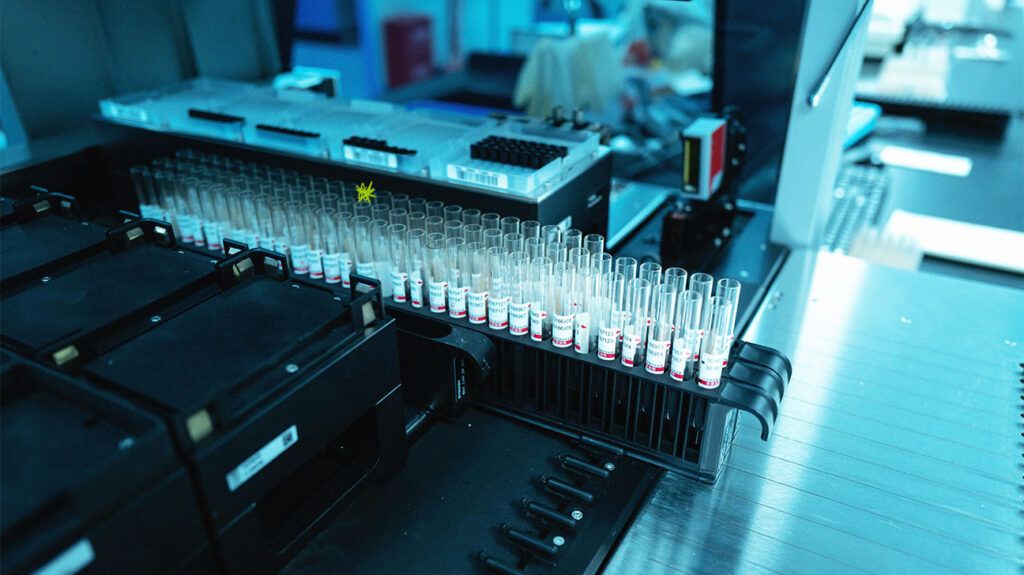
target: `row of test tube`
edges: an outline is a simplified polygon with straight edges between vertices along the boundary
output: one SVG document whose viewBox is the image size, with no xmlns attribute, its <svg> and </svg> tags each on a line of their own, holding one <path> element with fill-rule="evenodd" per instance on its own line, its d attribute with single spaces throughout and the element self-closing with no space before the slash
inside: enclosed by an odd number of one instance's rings
<svg viewBox="0 0 1024 575">
<path fill-rule="evenodd" d="M 383 295 L 396 303 L 428 308 L 432 312 L 564 348 L 656 374 L 668 373 L 676 381 L 694 381 L 705 389 L 718 387 L 733 339 L 740 291 L 739 281 L 696 273 L 624 257 L 614 258 L 604 250 L 604 236 L 479 211 L 381 191 L 369 203 L 353 198 L 354 186 L 205 154 L 184 152 L 131 170 L 143 216 L 171 221 L 181 242 L 220 252 L 224 237 L 287 254 L 294 274 L 349 286 L 350 272 L 382 281 Z"/>
</svg>

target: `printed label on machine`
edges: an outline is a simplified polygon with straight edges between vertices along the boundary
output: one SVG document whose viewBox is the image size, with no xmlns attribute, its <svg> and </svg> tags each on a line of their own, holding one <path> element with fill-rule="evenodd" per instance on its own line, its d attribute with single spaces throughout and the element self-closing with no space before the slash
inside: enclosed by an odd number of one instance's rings
<svg viewBox="0 0 1024 575">
<path fill-rule="evenodd" d="M 509 330 L 512 335 L 520 336 L 525 335 L 530 331 L 530 303 L 509 303 Z"/>
<path fill-rule="evenodd" d="M 573 346 L 573 332 L 574 324 L 572 314 L 562 315 L 554 314 L 552 322 L 552 334 L 551 338 L 554 347 L 565 348 Z"/>
<path fill-rule="evenodd" d="M 470 323 L 477 324 L 482 324 L 487 322 L 487 302 L 488 292 L 468 292 L 468 314 Z"/>
<path fill-rule="evenodd" d="M 497 172 L 448 164 L 447 169 L 447 177 L 452 180 L 501 189 L 508 189 L 509 185 L 508 176 Z"/>
<path fill-rule="evenodd" d="M 95 551 L 89 539 L 83 538 L 76 542 L 32 573 L 32 575 L 65 575 L 78 573 L 92 562 L 95 558 Z"/>
<path fill-rule="evenodd" d="M 250 479 L 290 447 L 298 441 L 297 426 L 293 425 L 273 439 L 227 474 L 226 479 L 229 491 L 233 492 Z"/>
<path fill-rule="evenodd" d="M 459 319 L 467 316 L 467 297 L 468 287 L 451 287 L 448 291 L 448 299 L 449 313 L 450 317 Z"/>
<path fill-rule="evenodd" d="M 343 151 L 344 156 L 346 160 L 378 167 L 390 169 L 397 169 L 397 155 L 393 153 L 356 147 L 345 145 Z"/>
</svg>

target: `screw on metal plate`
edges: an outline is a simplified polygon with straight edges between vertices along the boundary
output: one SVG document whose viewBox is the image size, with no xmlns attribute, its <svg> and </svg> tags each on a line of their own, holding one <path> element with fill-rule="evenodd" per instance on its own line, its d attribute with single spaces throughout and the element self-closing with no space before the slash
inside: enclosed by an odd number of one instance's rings
<svg viewBox="0 0 1024 575">
<path fill-rule="evenodd" d="M 295 289 L 299 289 L 301 287 L 297 284 L 293 283 L 292 285 L 291 283 L 291 287 Z"/>
<path fill-rule="evenodd" d="M 178 254 L 182 254 L 182 256 L 185 252 L 182 250 L 176 250 Z"/>
<path fill-rule="evenodd" d="M 572 518 L 578 521 L 583 519 L 584 515 L 582 511 L 578 509 L 573 509 L 570 514 Z"/>
<path fill-rule="evenodd" d="M 215 259 L 210 259 L 209 262 L 212 263 L 216 264 L 219 261 Z"/>
<path fill-rule="evenodd" d="M 134 444 L 134 439 L 130 437 L 127 437 L 120 440 L 117 447 L 121 450 L 126 450 L 131 448 Z"/>
<path fill-rule="evenodd" d="M 566 541 L 564 537 L 560 536 L 556 536 L 552 538 L 552 543 L 557 546 L 561 546 L 565 544 Z"/>
<path fill-rule="evenodd" d="M 293 363 L 288 363 L 285 367 L 286 372 L 290 374 L 296 373 L 299 369 L 299 366 Z"/>
<path fill-rule="evenodd" d="M 157 323 L 161 321 L 162 317 L 159 315 L 154 315 L 149 318 L 152 324 L 153 323 Z"/>
<path fill-rule="evenodd" d="M 342 301 L 342 298 L 337 296 L 336 296 L 332 298 L 334 299 L 332 300 L 337 301 Z"/>
<path fill-rule="evenodd" d="M 41 280 L 42 283 L 47 283 L 53 279 L 49 276 L 44 276 Z"/>
<path fill-rule="evenodd" d="M 609 471 L 614 471 L 616 467 L 615 467 L 614 463 L 610 462 L 608 462 L 604 464 L 604 468 Z"/>
</svg>

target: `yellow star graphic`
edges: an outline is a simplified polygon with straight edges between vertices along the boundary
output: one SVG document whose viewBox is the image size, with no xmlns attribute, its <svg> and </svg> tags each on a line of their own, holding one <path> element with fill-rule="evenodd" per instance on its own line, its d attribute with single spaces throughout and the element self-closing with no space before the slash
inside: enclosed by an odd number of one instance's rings
<svg viewBox="0 0 1024 575">
<path fill-rule="evenodd" d="M 369 184 L 361 183 L 356 186 L 357 201 L 360 202 L 370 203 L 375 197 L 375 191 L 373 187 L 373 183 L 372 180 Z"/>
</svg>

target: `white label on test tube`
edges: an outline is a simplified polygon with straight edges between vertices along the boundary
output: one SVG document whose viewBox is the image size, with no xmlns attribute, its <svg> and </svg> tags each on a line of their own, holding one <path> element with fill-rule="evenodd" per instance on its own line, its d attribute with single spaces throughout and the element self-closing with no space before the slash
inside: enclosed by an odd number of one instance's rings
<svg viewBox="0 0 1024 575">
<path fill-rule="evenodd" d="M 710 389 L 717 388 L 720 384 L 721 376 L 725 362 L 725 355 L 717 354 L 704 353 L 700 358 L 698 375 L 697 380 L 699 386 L 703 388 Z"/>
<path fill-rule="evenodd" d="M 692 355 L 691 350 L 685 343 L 685 339 L 681 337 L 676 339 L 672 347 L 670 377 L 677 381 L 684 381 L 686 366 Z"/>
<path fill-rule="evenodd" d="M 205 247 L 205 243 L 203 232 L 203 223 L 201 219 L 197 217 L 193 217 L 191 221 L 192 233 L 194 240 L 194 245 L 197 247 Z"/>
<path fill-rule="evenodd" d="M 555 314 L 552 321 L 552 344 L 556 347 L 565 348 L 573 346 L 573 334 L 574 324 L 572 314 L 561 315 Z"/>
<path fill-rule="evenodd" d="M 390 262 L 386 261 L 375 262 L 375 274 L 373 277 L 381 281 L 382 297 L 393 297 L 393 288 L 390 280 L 391 276 L 391 269 Z"/>
<path fill-rule="evenodd" d="M 362 276 L 371 278 L 376 279 L 375 273 L 376 273 L 374 264 L 371 262 L 360 262 L 356 261 L 356 274 Z"/>
<path fill-rule="evenodd" d="M 488 325 L 491 329 L 498 330 L 503 330 L 507 328 L 509 324 L 509 297 L 502 298 L 488 298 Z"/>
<path fill-rule="evenodd" d="M 350 275 L 352 267 L 352 261 L 351 256 L 347 253 L 344 252 L 340 254 L 341 280 L 343 287 L 350 287 L 351 283 Z"/>
<path fill-rule="evenodd" d="M 413 307 L 419 308 L 423 307 L 423 283 L 419 269 L 414 269 L 409 276 L 410 300 Z"/>
<path fill-rule="evenodd" d="M 428 286 L 428 293 L 429 297 L 430 311 L 434 313 L 443 313 L 447 311 L 446 300 L 445 302 L 447 282 L 430 282 Z"/>
<path fill-rule="evenodd" d="M 193 243 L 195 239 L 194 236 L 194 221 L 193 217 L 189 215 L 179 214 L 176 218 L 176 224 L 179 230 L 180 236 L 179 240 L 183 243 Z"/>
<path fill-rule="evenodd" d="M 467 299 L 468 287 L 461 287 L 449 288 L 448 293 L 449 316 L 458 319 L 467 317 Z"/>
<path fill-rule="evenodd" d="M 669 351 L 671 344 L 671 340 L 652 340 L 648 342 L 645 368 L 649 373 L 656 374 L 662 374 L 665 372 Z"/>
<path fill-rule="evenodd" d="M 589 313 L 576 314 L 575 320 L 574 348 L 577 353 L 586 354 L 590 353 L 590 317 Z"/>
<path fill-rule="evenodd" d="M 340 254 L 324 254 L 322 260 L 323 261 L 324 277 L 326 283 L 331 284 L 339 283 L 342 281 L 341 272 Z"/>
<path fill-rule="evenodd" d="M 142 218 L 155 219 L 161 219 L 158 214 L 159 214 L 159 208 L 150 204 L 140 204 L 139 209 L 139 214 Z"/>
<path fill-rule="evenodd" d="M 308 246 L 304 244 L 290 246 L 290 252 L 292 263 L 292 268 L 295 274 L 304 275 L 309 273 L 308 251 Z"/>
<path fill-rule="evenodd" d="M 258 232 L 247 230 L 245 233 L 245 238 L 244 242 L 248 247 L 253 248 L 259 247 L 260 239 Z"/>
<path fill-rule="evenodd" d="M 405 303 L 407 300 L 406 280 L 408 279 L 408 274 L 403 272 L 396 271 L 392 271 L 390 275 L 390 279 L 392 287 L 393 299 L 396 303 Z"/>
<path fill-rule="evenodd" d="M 530 314 L 530 336 L 533 341 L 543 341 L 544 337 L 544 322 L 548 316 L 547 312 L 537 307 L 531 309 Z"/>
<path fill-rule="evenodd" d="M 324 279 L 324 268 L 322 260 L 322 250 L 309 250 L 307 257 L 310 279 Z"/>
<path fill-rule="evenodd" d="M 509 303 L 509 330 L 512 335 L 521 336 L 530 333 L 530 303 Z"/>
<path fill-rule="evenodd" d="M 628 335 L 623 337 L 623 344 L 621 361 L 622 365 L 629 367 L 634 367 L 637 353 L 641 340 L 640 335 Z"/>
<path fill-rule="evenodd" d="M 609 327 L 601 326 L 599 334 L 597 355 L 599 359 L 610 361 L 615 359 L 617 355 L 618 342 L 620 338 L 620 330 L 614 327 Z"/>
<path fill-rule="evenodd" d="M 488 292 L 468 292 L 468 318 L 471 324 L 483 324 L 487 322 L 487 304 Z"/>
<path fill-rule="evenodd" d="M 246 238 L 244 229 L 238 228 L 232 228 L 228 236 L 227 237 L 237 242 L 244 243 Z M 279 250 L 275 244 L 274 250 L 283 253 L 280 249 Z"/>
<path fill-rule="evenodd" d="M 203 226 L 207 244 L 210 250 L 219 252 L 222 251 L 222 241 L 219 224 L 218 222 L 204 222 Z"/>
<path fill-rule="evenodd" d="M 274 250 L 276 245 L 280 243 L 273 238 L 265 236 L 261 236 L 258 240 L 258 247 L 265 249 Z"/>
</svg>

